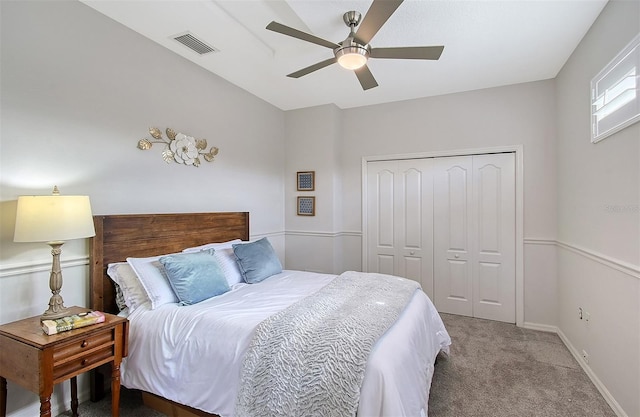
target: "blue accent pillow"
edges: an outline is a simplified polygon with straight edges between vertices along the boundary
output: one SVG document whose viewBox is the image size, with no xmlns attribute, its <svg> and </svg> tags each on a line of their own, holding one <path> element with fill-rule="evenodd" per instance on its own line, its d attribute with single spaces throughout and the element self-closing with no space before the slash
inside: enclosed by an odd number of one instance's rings
<svg viewBox="0 0 640 417">
<path fill-rule="evenodd" d="M 229 286 L 223 272 L 215 258 L 213 248 L 202 252 L 176 254 L 160 257 L 159 261 L 164 267 L 171 286 L 179 300 L 181 305 L 188 305 L 195 304 L 204 300 L 224 293 L 230 290 Z"/>
<path fill-rule="evenodd" d="M 266 237 L 254 242 L 242 244 L 233 244 L 232 247 L 237 260 L 240 271 L 245 281 L 250 284 L 257 283 L 271 276 L 282 272 L 282 266 L 279 259 Z"/>
</svg>

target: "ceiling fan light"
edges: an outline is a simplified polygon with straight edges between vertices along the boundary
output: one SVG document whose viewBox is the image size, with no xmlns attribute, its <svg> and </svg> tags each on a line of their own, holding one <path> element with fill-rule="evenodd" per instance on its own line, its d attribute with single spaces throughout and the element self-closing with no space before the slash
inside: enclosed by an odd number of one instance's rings
<svg viewBox="0 0 640 417">
<path fill-rule="evenodd" d="M 335 54 L 338 62 L 342 67 L 346 69 L 353 70 L 360 68 L 366 64 L 368 56 L 368 51 L 364 48 L 357 46 L 349 46 L 337 50 Z"/>
</svg>

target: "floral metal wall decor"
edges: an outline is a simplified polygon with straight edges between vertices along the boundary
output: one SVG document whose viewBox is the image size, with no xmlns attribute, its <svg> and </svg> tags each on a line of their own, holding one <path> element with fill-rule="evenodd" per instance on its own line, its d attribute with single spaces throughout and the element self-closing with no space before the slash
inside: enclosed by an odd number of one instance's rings
<svg viewBox="0 0 640 417">
<path fill-rule="evenodd" d="M 166 145 L 162 153 L 163 160 L 168 163 L 174 162 L 187 165 L 191 165 L 197 167 L 201 165 L 200 156 L 203 156 L 206 161 L 212 162 L 220 150 L 216 147 L 211 147 L 208 152 L 206 150 L 208 145 L 206 139 L 198 139 L 181 133 L 177 133 L 171 128 L 166 128 L 166 139 L 157 127 L 150 127 L 149 132 L 153 139 L 142 139 L 138 141 L 137 147 L 142 150 L 147 150 L 151 148 L 153 143 L 162 143 Z"/>
</svg>

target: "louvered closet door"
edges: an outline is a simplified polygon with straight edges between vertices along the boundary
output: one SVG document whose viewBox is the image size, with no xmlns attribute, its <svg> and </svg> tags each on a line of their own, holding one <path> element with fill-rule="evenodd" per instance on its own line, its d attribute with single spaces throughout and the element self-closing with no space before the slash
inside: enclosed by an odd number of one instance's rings
<svg viewBox="0 0 640 417">
<path fill-rule="evenodd" d="M 420 283 L 427 294 L 431 297 L 433 293 L 433 277 L 432 272 L 433 252 L 431 159 L 417 159 L 415 160 L 385 161 L 370 162 L 367 166 L 367 192 L 368 196 L 367 207 L 368 216 L 367 225 L 368 271 L 395 275 L 412 279 Z"/>
<path fill-rule="evenodd" d="M 450 157 L 437 158 L 434 162 L 434 285 L 435 296 L 434 303 L 439 311 L 449 313 L 468 316 L 473 316 L 473 292 L 472 243 L 471 234 L 473 217 L 472 212 L 472 156 Z"/>
</svg>

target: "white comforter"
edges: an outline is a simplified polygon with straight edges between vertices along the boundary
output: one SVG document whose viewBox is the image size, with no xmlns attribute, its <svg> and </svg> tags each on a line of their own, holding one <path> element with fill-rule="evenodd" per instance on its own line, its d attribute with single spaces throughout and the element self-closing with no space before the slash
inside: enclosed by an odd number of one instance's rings
<svg viewBox="0 0 640 417">
<path fill-rule="evenodd" d="M 149 392 L 189 406 L 225 417 L 233 416 L 243 358 L 256 326 L 268 316 L 285 308 L 329 283 L 336 276 L 297 271 L 285 271 L 257 284 L 237 284 L 227 293 L 191 306 L 164 305 L 154 310 L 147 304 L 139 307 L 128 317 L 130 321 L 129 356 L 123 361 L 121 381 L 124 386 Z M 447 351 L 451 341 L 434 306 L 422 291 L 418 291 L 398 320 L 376 344 L 368 361 L 358 411 L 358 417 L 390 416 L 425 416 L 427 412 L 428 394 L 431 383 L 434 359 L 440 350 Z"/>
</svg>

